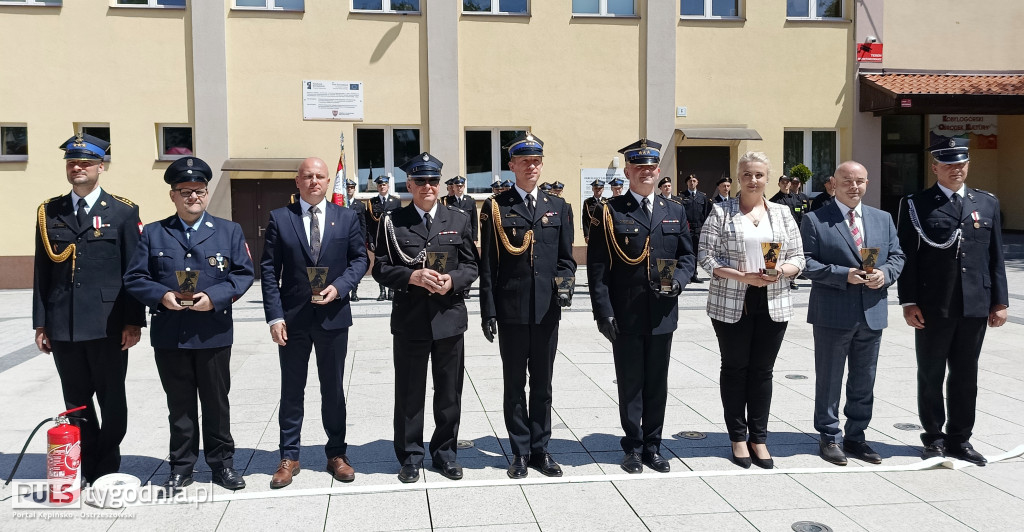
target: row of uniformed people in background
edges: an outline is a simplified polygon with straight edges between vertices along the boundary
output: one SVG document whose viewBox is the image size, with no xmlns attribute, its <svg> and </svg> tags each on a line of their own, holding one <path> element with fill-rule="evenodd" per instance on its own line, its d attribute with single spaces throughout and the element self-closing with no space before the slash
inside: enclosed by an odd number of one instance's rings
<svg viewBox="0 0 1024 532">
<path fill-rule="evenodd" d="M 841 465 L 849 454 L 876 464 L 882 459 L 865 442 L 880 335 L 885 324 L 885 289 L 904 271 L 899 293 L 906 321 L 917 329 L 919 399 L 926 457 L 945 454 L 982 464 L 985 459 L 971 448 L 978 358 L 986 326 L 1001 326 L 1006 317 L 1007 289 L 1002 259 L 998 202 L 991 194 L 965 187 L 968 148 L 959 142 L 933 150 L 938 185 L 905 201 L 897 234 L 890 215 L 860 203 L 867 186 L 866 170 L 854 161 L 841 164 L 832 180 L 835 200 L 796 223 L 789 209 L 763 199 L 771 165 L 763 153 L 747 152 L 738 163 L 740 198 L 727 198 L 729 181 L 704 221 L 696 251 L 685 202 L 706 204 L 690 183 L 683 197 L 672 197 L 660 177 L 660 144 L 644 139 L 623 148 L 629 192 L 586 206 L 589 292 L 598 329 L 611 343 L 617 376 L 624 471 L 670 471 L 670 462 L 660 454 L 672 336 L 677 324 L 677 299 L 699 264 L 712 275 L 707 308 L 720 342 L 722 402 L 736 464 L 773 467 L 766 443 L 772 368 L 792 311 L 787 280 L 803 272 L 813 281 L 808 318 L 815 330 L 816 388 L 814 419 L 823 458 Z M 349 296 L 369 267 L 366 234 L 372 234 L 373 278 L 393 294 L 392 325 L 395 373 L 394 445 L 402 482 L 416 481 L 425 456 L 422 434 L 427 359 L 433 358 L 435 432 L 430 440 L 431 465 L 447 478 L 463 477 L 456 455 L 464 366 L 464 334 L 468 326 L 466 291 L 479 276 L 481 324 L 486 340 L 498 339 L 504 379 L 504 417 L 513 456 L 507 472 L 510 479 L 524 478 L 531 467 L 550 477 L 563 474 L 548 448 L 551 432 L 552 381 L 561 309 L 571 305 L 576 271 L 571 213 L 565 200 L 538 187 L 544 160 L 542 140 L 527 133 L 507 146 L 516 183 L 485 201 L 480 212 L 480 253 L 474 245 L 472 214 L 456 205 L 460 190 L 440 201 L 441 162 L 426 152 L 404 163 L 411 204 L 389 209 L 386 181 L 361 218 L 357 201 L 349 210 L 326 200 L 330 176 L 322 159 L 306 158 L 295 177 L 300 200 L 271 212 L 260 269 L 265 313 L 281 366 L 280 458 L 270 487 L 287 487 L 299 470 L 303 398 L 309 355 L 316 352 L 328 472 L 341 482 L 353 481 L 355 472 L 347 456 L 344 364 L 352 318 Z M 98 188 L 106 142 L 80 134 L 63 144 L 72 193 L 43 202 L 38 215 L 33 316 L 38 348 L 54 355 L 67 407 L 89 406 L 75 421 L 83 427 L 83 475 L 86 483 L 119 469 L 119 445 L 127 428 L 124 382 L 128 349 L 140 339 L 144 306 L 151 308 L 151 342 L 169 410 L 171 472 L 164 485 L 171 491 L 191 484 L 201 431 L 214 482 L 231 490 L 246 486 L 234 466 L 228 400 L 232 335 L 231 306 L 252 284 L 254 266 L 238 224 L 206 213 L 212 171 L 201 159 L 185 156 L 164 172 L 175 214 L 142 227 L 136 205 Z M 853 389 L 848 395 L 846 436 L 839 448 L 838 401 L 847 352 Z M 861 270 L 861 248 L 880 248 L 874 271 Z M 941 397 L 946 363 L 951 377 L 947 425 Z M 767 264 L 760 244 L 776 241 L 776 265 Z M 100 425 L 92 396 L 103 411 Z M 313 291 L 315 276 L 327 282 Z"/>
</svg>

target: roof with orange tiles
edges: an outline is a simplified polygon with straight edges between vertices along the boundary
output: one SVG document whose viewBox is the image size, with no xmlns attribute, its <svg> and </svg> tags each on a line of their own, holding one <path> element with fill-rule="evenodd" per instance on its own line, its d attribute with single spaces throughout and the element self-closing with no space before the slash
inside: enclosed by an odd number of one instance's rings
<svg viewBox="0 0 1024 532">
<path fill-rule="evenodd" d="M 1024 74 L 1000 75 L 909 74 L 864 74 L 864 78 L 895 94 L 939 94 L 962 95 L 1024 95 Z"/>
</svg>

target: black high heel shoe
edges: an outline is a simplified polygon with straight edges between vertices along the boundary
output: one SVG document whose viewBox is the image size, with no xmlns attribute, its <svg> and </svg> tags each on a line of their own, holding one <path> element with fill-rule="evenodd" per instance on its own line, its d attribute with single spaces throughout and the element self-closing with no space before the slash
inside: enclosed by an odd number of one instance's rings
<svg viewBox="0 0 1024 532">
<path fill-rule="evenodd" d="M 753 448 L 753 444 L 748 441 L 747 444 L 750 455 L 750 459 L 752 463 L 764 469 L 773 469 L 774 463 L 772 458 L 763 459 L 758 457 Z"/>
<path fill-rule="evenodd" d="M 751 467 L 752 461 L 750 456 L 746 457 L 738 457 L 732 450 L 732 448 L 730 448 L 732 462 L 741 467 L 747 469 Z"/>
</svg>

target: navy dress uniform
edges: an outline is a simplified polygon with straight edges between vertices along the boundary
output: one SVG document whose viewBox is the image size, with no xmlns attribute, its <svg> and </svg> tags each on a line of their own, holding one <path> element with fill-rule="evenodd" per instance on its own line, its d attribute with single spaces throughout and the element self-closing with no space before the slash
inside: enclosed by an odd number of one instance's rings
<svg viewBox="0 0 1024 532">
<path fill-rule="evenodd" d="M 365 202 L 365 228 L 368 233 L 369 250 L 373 252 L 379 229 L 379 223 L 384 214 L 400 208 L 402 204 L 400 199 L 387 193 L 383 194 L 379 193 Z M 383 284 L 379 284 L 380 293 L 376 301 L 390 300 L 394 293 L 387 289 Z M 386 175 L 380 175 L 373 181 L 379 186 L 383 184 L 390 186 L 390 177 Z"/>
<path fill-rule="evenodd" d="M 980 464 L 986 460 L 969 444 L 975 420 L 978 363 L 987 325 L 1000 326 L 993 314 L 1008 307 L 1008 290 L 1003 256 L 999 200 L 990 193 L 963 185 L 969 161 L 967 139 L 946 139 L 930 147 L 937 173 L 947 171 L 942 165 L 962 166 L 962 178 L 957 191 L 944 186 L 942 175 L 937 184 L 921 192 L 906 196 L 900 206 L 897 233 L 907 259 L 898 285 L 899 301 L 905 307 L 916 307 L 923 318 L 923 327 L 915 331 L 917 361 L 918 406 L 926 458 L 945 454 Z M 947 400 L 944 408 L 943 383 L 947 366 Z"/>
<path fill-rule="evenodd" d="M 109 143 L 89 135 L 78 135 L 62 144 L 72 193 L 49 199 L 38 207 L 36 223 L 32 320 L 40 350 L 51 352 L 60 378 L 66 408 L 88 407 L 71 415 L 71 419 L 82 431 L 82 476 L 89 483 L 106 474 L 118 472 L 120 464 L 120 444 L 127 431 L 127 409 L 124 380 L 126 375 L 129 345 L 137 341 L 140 328 L 146 325 L 144 307 L 124 291 L 122 278 L 137 244 L 141 225 L 138 206 L 125 198 L 109 194 L 98 186 L 98 177 Z M 101 426 L 93 399 L 95 394 L 102 414 Z M 130 332 L 133 340 L 123 343 Z"/>
<path fill-rule="evenodd" d="M 683 207 L 689 227 L 691 238 L 692 248 L 696 252 L 699 243 L 700 235 L 704 222 L 710 213 L 712 204 L 704 192 L 697 190 L 692 191 L 686 190 L 679 195 L 679 199 Z M 695 271 L 690 281 L 696 283 L 702 283 Z"/>
<path fill-rule="evenodd" d="M 229 393 L 230 389 L 230 360 L 233 337 L 232 304 L 242 296 L 253 283 L 254 269 L 240 224 L 213 216 L 202 209 L 194 223 L 185 222 L 180 206 L 178 213 L 144 227 L 136 252 L 125 276 L 125 286 L 130 294 L 150 308 L 152 317 L 150 334 L 157 368 L 167 399 L 170 434 L 170 476 L 164 487 L 173 489 L 190 484 L 200 445 L 199 401 L 202 411 L 202 434 L 206 461 L 213 473 L 213 481 L 229 489 L 242 489 L 246 484 L 234 469 L 233 458 L 235 447 L 230 431 Z M 189 201 L 174 187 L 186 183 L 207 184 L 212 177 L 211 168 L 199 158 L 185 156 L 171 164 L 164 173 L 164 179 L 182 204 Z M 179 292 L 180 283 L 176 272 L 199 272 L 193 290 L 206 295 L 213 307 L 207 311 L 198 311 L 169 302 L 166 294 Z M 208 189 L 182 188 L 183 193 L 198 190 L 196 202 L 204 202 Z"/>
<path fill-rule="evenodd" d="M 436 200 L 429 206 L 416 204 L 415 195 L 412 203 L 384 216 L 377 244 L 373 273 L 374 279 L 395 291 L 391 319 L 395 373 L 394 450 L 402 468 L 398 478 L 403 482 L 416 482 L 425 455 L 423 441 L 424 409 L 427 364 L 430 359 L 433 381 L 433 408 L 435 428 L 429 444 L 432 466 L 448 478 L 462 479 L 462 469 L 456 461 L 464 372 L 464 334 L 467 328 L 468 316 L 463 293 L 477 277 L 478 253 L 473 241 L 469 213 Z M 416 187 L 437 186 L 443 163 L 425 152 L 401 166 Z M 424 268 L 450 276 L 451 286 L 445 293 L 436 293 L 411 282 L 416 271 Z"/>
<path fill-rule="evenodd" d="M 585 199 L 583 203 L 583 211 L 581 215 L 582 229 L 585 242 L 589 242 L 590 233 L 594 218 L 602 200 L 599 194 L 603 191 L 604 181 L 599 179 L 594 181 L 591 185 L 593 192 L 598 195 Z"/>
<path fill-rule="evenodd" d="M 466 193 L 461 195 L 452 195 L 446 196 L 441 200 L 445 205 L 458 208 L 466 212 L 470 219 L 471 236 L 475 242 L 478 237 L 478 213 L 476 207 L 476 202 L 474 198 Z M 461 176 L 457 176 L 449 180 L 451 184 L 457 186 L 466 184 L 466 178 Z"/>
<path fill-rule="evenodd" d="M 671 466 L 659 455 L 667 400 L 668 374 L 672 336 L 677 326 L 678 295 L 694 273 L 696 261 L 682 203 L 655 194 L 652 182 L 650 196 L 642 196 L 631 187 L 630 193 L 608 199 L 598 210 L 588 247 L 588 276 L 594 316 L 602 333 L 612 342 L 618 389 L 620 421 L 625 434 L 620 442 L 625 455 L 622 466 L 628 473 L 640 473 L 642 463 L 660 472 L 668 472 Z M 620 150 L 627 162 L 627 176 L 636 169 L 633 165 L 658 165 L 660 158 L 660 144 L 643 139 Z M 672 287 L 667 291 L 661 289 L 664 277 Z"/>
<path fill-rule="evenodd" d="M 730 199 L 728 195 L 722 196 L 718 188 L 724 183 L 731 183 L 731 178 L 727 176 L 723 176 L 716 181 L 716 192 L 711 200 L 713 204 L 714 203 L 719 203 L 726 202 Z M 709 213 L 710 215 L 710 208 Z"/>
<path fill-rule="evenodd" d="M 558 294 L 555 277 L 574 278 L 577 265 L 572 255 L 573 226 L 569 223 L 566 201 L 535 189 L 532 209 L 518 187 L 495 195 L 484 202 L 481 212 L 480 308 L 485 336 L 490 340 L 498 333 L 504 380 L 504 417 L 514 458 L 509 474 L 514 478 L 525 477 L 527 461 L 548 475 L 561 475 L 561 470 L 550 458 L 547 447 L 551 434 L 552 375 L 562 306 L 571 305 L 571 294 Z M 543 145 L 539 138 L 525 133 L 506 146 L 511 157 L 543 157 Z M 527 376 L 529 380 L 529 402 L 526 395 Z"/>
<path fill-rule="evenodd" d="M 617 196 L 622 194 L 622 188 L 625 183 L 621 178 L 615 177 L 617 178 L 610 179 L 608 183 L 612 190 L 613 197 Z"/>
<path fill-rule="evenodd" d="M 354 198 L 355 191 L 357 184 L 353 179 L 346 179 L 345 183 L 347 195 L 349 191 L 353 192 L 351 196 L 346 196 L 346 206 L 350 208 L 357 214 L 364 242 L 369 246 L 370 245 L 366 223 L 366 207 L 364 203 Z M 358 281 L 350 294 L 350 301 L 355 302 L 359 301 L 358 292 Z"/>
<path fill-rule="evenodd" d="M 556 181 L 553 183 L 551 183 L 551 193 L 561 198 L 565 185 L 561 181 Z M 566 207 L 568 211 L 568 216 L 570 225 L 574 225 L 574 215 L 571 202 L 566 201 Z"/>
</svg>

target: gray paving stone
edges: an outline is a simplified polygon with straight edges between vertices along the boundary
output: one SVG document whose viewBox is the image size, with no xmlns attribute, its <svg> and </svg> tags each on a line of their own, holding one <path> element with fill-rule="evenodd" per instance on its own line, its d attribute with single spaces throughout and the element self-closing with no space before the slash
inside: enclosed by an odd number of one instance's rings
<svg viewBox="0 0 1024 532">
<path fill-rule="evenodd" d="M 629 481 L 618 481 L 614 483 L 621 494 L 637 514 L 646 521 L 647 516 L 660 516 L 728 512 L 733 511 L 732 507 L 700 478 L 677 478 Z M 678 464 L 673 464 L 673 471 L 679 471 Z M 645 468 L 645 474 L 649 473 Z"/>
<path fill-rule="evenodd" d="M 368 532 L 402 530 L 429 530 L 431 517 L 426 491 L 409 491 L 405 492 L 341 495 L 331 495 L 323 530 L 355 530 Z"/>
<path fill-rule="evenodd" d="M 943 512 L 952 518 L 975 530 L 1020 530 L 1021 524 L 1024 520 L 1024 501 L 1017 497 L 1005 496 L 998 496 L 990 499 L 978 500 L 962 500 L 937 502 L 933 504 L 936 509 Z"/>
<path fill-rule="evenodd" d="M 522 487 L 532 511 L 541 529 L 547 531 L 582 531 L 605 530 L 613 531 L 634 530 L 643 526 L 642 522 L 633 512 L 614 486 L 607 484 L 588 484 L 570 484 L 527 486 Z"/>
<path fill-rule="evenodd" d="M 801 521 L 810 521 L 826 525 L 835 531 L 863 531 L 864 529 L 841 512 L 833 508 L 809 508 L 805 509 L 793 509 L 743 512 L 742 516 L 760 531 L 776 531 L 791 530 L 794 523 Z"/>
<path fill-rule="evenodd" d="M 901 472 L 883 472 L 878 475 L 925 502 L 934 502 L 950 500 L 970 500 L 982 498 L 987 498 L 1005 494 L 1000 489 L 971 475 L 969 470 L 962 470 L 936 469 L 927 471 Z"/>
<path fill-rule="evenodd" d="M 974 530 L 959 521 L 951 517 L 938 508 L 925 503 L 911 503 L 907 504 L 888 504 L 865 506 L 845 506 L 836 508 L 841 512 L 864 529 L 870 532 L 890 532 L 896 529 L 905 530 L 937 530 L 953 532 Z"/>
<path fill-rule="evenodd" d="M 827 475 L 792 475 L 793 479 L 833 506 L 847 506 L 881 504 L 897 504 L 919 502 L 918 498 L 882 477 L 872 473 L 865 472 L 852 474 L 848 473 Z"/>
<path fill-rule="evenodd" d="M 227 532 L 256 529 L 265 530 L 314 531 L 323 531 L 330 497 L 326 495 L 313 496 L 231 501 L 221 517 L 221 522 L 217 529 Z M 299 476 L 295 477 L 296 481 L 288 488 L 297 487 Z"/>
<path fill-rule="evenodd" d="M 442 527 L 501 525 L 520 523 L 535 523 L 533 516 L 522 489 L 517 486 L 478 487 L 471 490 L 454 489 L 434 490 L 428 492 L 431 510 L 430 515 L 433 526 Z"/>
<path fill-rule="evenodd" d="M 738 511 L 775 510 L 825 507 L 827 503 L 787 475 L 755 475 L 724 477 L 706 477 L 705 482 Z"/>
</svg>

